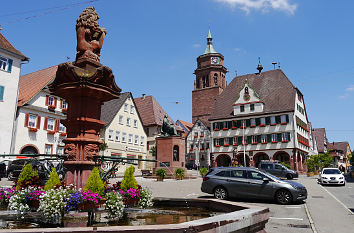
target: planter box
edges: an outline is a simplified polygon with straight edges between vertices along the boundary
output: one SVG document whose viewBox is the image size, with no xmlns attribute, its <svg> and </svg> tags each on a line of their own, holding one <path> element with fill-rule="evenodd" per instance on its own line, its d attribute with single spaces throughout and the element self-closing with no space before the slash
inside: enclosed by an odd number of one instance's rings
<svg viewBox="0 0 354 233">
<path fill-rule="evenodd" d="M 314 176 L 314 172 L 307 172 L 307 176 L 310 177 Z"/>
<path fill-rule="evenodd" d="M 163 181 L 164 179 L 165 178 L 159 177 L 157 177 L 157 181 Z"/>
<path fill-rule="evenodd" d="M 36 128 L 29 128 L 29 131 L 32 132 L 37 132 L 39 130 Z"/>
<path fill-rule="evenodd" d="M 78 206 L 78 210 L 81 211 L 87 211 L 100 208 L 104 207 L 104 205 L 106 201 L 107 200 L 103 199 L 99 201 L 97 202 L 99 203 L 88 202 L 80 203 Z"/>
</svg>

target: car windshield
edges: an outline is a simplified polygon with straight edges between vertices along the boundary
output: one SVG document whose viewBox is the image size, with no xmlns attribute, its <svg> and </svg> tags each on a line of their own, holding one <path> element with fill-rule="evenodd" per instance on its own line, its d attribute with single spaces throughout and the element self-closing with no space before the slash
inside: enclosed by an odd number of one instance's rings
<svg viewBox="0 0 354 233">
<path fill-rule="evenodd" d="M 323 174 L 340 174 L 342 173 L 338 170 L 340 169 L 325 169 L 324 171 L 323 169 Z"/>
<path fill-rule="evenodd" d="M 280 181 L 282 180 L 277 177 L 269 173 L 265 172 L 263 173 L 274 180 Z"/>
</svg>

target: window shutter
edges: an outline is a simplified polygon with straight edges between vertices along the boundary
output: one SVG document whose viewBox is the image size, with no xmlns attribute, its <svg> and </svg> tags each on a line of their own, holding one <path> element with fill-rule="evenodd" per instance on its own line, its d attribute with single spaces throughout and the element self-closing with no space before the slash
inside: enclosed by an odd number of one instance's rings
<svg viewBox="0 0 354 233">
<path fill-rule="evenodd" d="M 261 135 L 257 135 L 257 143 L 261 143 Z"/>
<path fill-rule="evenodd" d="M 63 105 L 63 101 L 64 100 L 60 99 L 60 108 L 61 110 Z"/>
<path fill-rule="evenodd" d="M 228 140 L 229 138 L 229 144 L 232 145 L 233 143 L 233 137 L 229 137 Z"/>
<path fill-rule="evenodd" d="M 271 134 L 267 134 L 267 142 L 271 142 L 271 136 L 272 138 Z"/>
<path fill-rule="evenodd" d="M 289 142 L 290 140 L 290 132 L 287 132 L 288 140 Z"/>
<path fill-rule="evenodd" d="M 26 112 L 25 117 L 24 127 L 28 127 L 29 115 L 29 113 L 27 113 Z"/>
<path fill-rule="evenodd" d="M 231 129 L 232 127 L 232 121 L 231 121 L 226 122 L 228 123 L 228 127 L 226 128 Z"/>
<path fill-rule="evenodd" d="M 242 136 L 239 136 L 238 139 L 238 145 L 241 145 L 242 143 Z"/>
<path fill-rule="evenodd" d="M 286 122 L 289 123 L 289 115 L 286 115 Z"/>
<path fill-rule="evenodd" d="M 54 98 L 54 105 L 56 108 L 57 104 L 57 98 Z"/>
<path fill-rule="evenodd" d="M 55 128 L 54 128 L 57 133 L 59 130 L 60 121 L 61 120 L 57 119 L 55 121 Z"/>
<path fill-rule="evenodd" d="M 234 119 L 232 122 L 232 127 L 237 127 L 237 123 Z"/>
<path fill-rule="evenodd" d="M 49 97 L 50 96 L 46 95 L 46 100 L 45 105 L 48 106 L 49 101 Z"/>
<path fill-rule="evenodd" d="M 41 117 L 39 116 L 37 116 L 37 129 L 41 129 L 40 128 Z"/>
<path fill-rule="evenodd" d="M 275 119 L 277 124 L 280 124 L 281 122 L 281 117 L 280 116 L 276 116 Z"/>
<path fill-rule="evenodd" d="M 214 148 L 216 145 L 216 139 L 214 137 L 213 144 L 214 142 Z"/>
<path fill-rule="evenodd" d="M 6 87 L 0 86 L 0 101 L 3 101 L 4 93 L 4 88 Z"/>
<path fill-rule="evenodd" d="M 256 120 L 256 126 L 260 125 L 260 118 L 256 118 L 255 122 Z"/>
<path fill-rule="evenodd" d="M 12 59 L 8 59 L 8 70 L 7 71 L 11 73 L 12 69 L 13 60 Z"/>
<path fill-rule="evenodd" d="M 247 136 L 247 143 L 250 144 L 251 144 L 252 140 L 252 136 Z"/>
<path fill-rule="evenodd" d="M 220 138 L 220 141 L 219 139 L 220 146 L 223 146 L 224 144 L 224 138 Z"/>
<path fill-rule="evenodd" d="M 277 133 L 277 141 L 280 142 L 282 141 L 282 134 L 281 133 Z"/>
<path fill-rule="evenodd" d="M 47 130 L 48 120 L 48 119 L 46 116 L 44 119 L 44 124 L 43 129 L 46 130 Z"/>
<path fill-rule="evenodd" d="M 266 117 L 265 119 L 266 123 L 266 125 L 270 125 L 270 117 Z"/>
<path fill-rule="evenodd" d="M 246 127 L 249 127 L 250 125 L 250 119 L 246 119 Z"/>
</svg>

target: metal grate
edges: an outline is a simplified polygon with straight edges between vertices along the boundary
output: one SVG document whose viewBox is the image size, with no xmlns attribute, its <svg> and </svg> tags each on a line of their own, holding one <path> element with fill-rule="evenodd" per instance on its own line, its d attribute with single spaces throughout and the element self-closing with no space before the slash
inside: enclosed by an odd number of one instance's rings
<svg viewBox="0 0 354 233">
<path fill-rule="evenodd" d="M 312 196 L 312 198 L 324 198 L 324 196 Z"/>
<path fill-rule="evenodd" d="M 312 226 L 308 225 L 302 225 L 288 224 L 289 227 L 300 228 L 309 228 Z"/>
</svg>

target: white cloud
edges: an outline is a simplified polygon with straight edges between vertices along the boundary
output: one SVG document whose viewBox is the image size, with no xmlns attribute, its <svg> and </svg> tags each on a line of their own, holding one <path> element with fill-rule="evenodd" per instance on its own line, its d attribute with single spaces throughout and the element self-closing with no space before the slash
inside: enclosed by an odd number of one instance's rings
<svg viewBox="0 0 354 233">
<path fill-rule="evenodd" d="M 353 90 L 354 92 L 354 85 L 349 86 L 347 89 L 346 87 L 346 91 L 352 92 Z"/>
<path fill-rule="evenodd" d="M 197 44 L 193 44 L 193 47 L 197 48 L 201 47 L 201 44 L 195 43 Z"/>
<path fill-rule="evenodd" d="M 232 7 L 236 7 L 241 9 L 248 13 L 252 10 L 259 10 L 263 12 L 267 12 L 271 9 L 276 10 L 283 11 L 287 12 L 293 15 L 297 7 L 297 4 L 290 3 L 290 0 L 214 0 L 214 1 L 223 3 L 228 4 Z"/>
<path fill-rule="evenodd" d="M 238 52 L 242 50 L 239 48 L 234 48 L 234 51 Z"/>
</svg>

